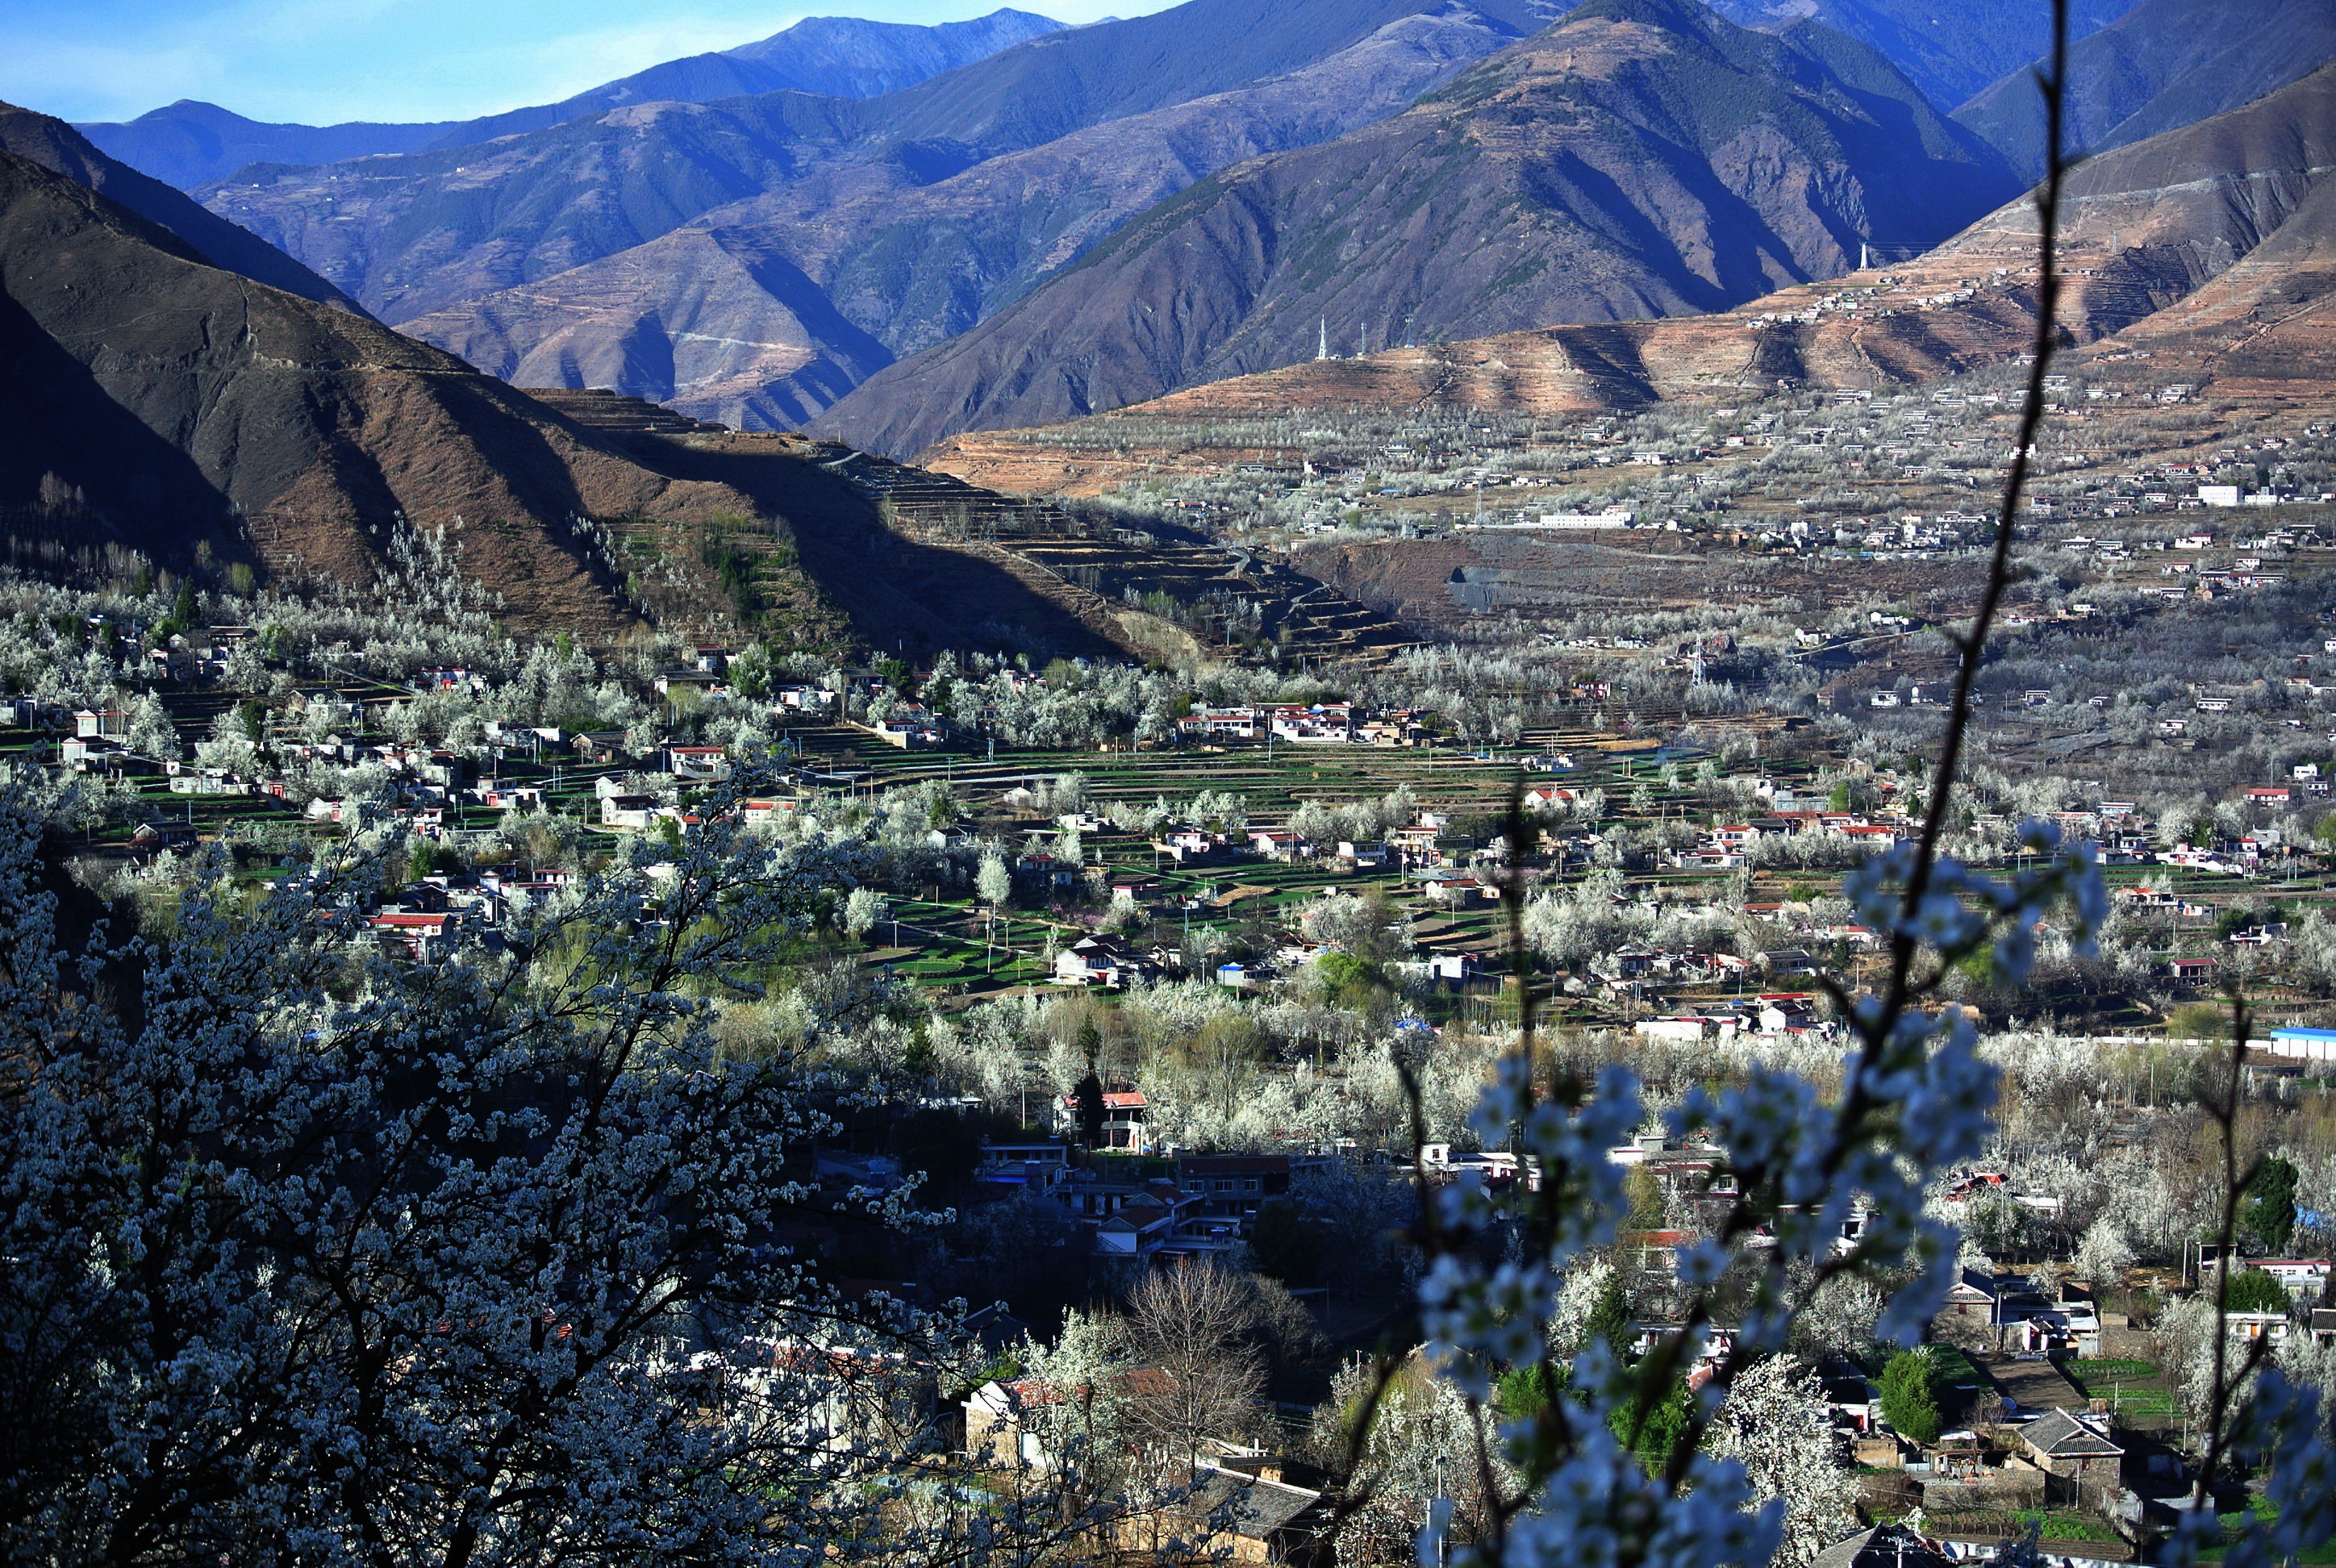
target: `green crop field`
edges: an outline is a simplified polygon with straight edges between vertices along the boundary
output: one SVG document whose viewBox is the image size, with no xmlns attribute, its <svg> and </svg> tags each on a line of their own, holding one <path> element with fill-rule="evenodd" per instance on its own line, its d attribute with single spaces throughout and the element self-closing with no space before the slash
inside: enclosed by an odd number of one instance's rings
<svg viewBox="0 0 2336 1568">
<path fill-rule="evenodd" d="M 2166 1388 L 2162 1369 L 2155 1363 L 2140 1359 L 2082 1359 L 2064 1363 L 2064 1370 L 2081 1393 L 2088 1398 L 2108 1398 L 2117 1413 L 2130 1417 L 2173 1417 L 2178 1413 L 2171 1390 Z"/>
</svg>

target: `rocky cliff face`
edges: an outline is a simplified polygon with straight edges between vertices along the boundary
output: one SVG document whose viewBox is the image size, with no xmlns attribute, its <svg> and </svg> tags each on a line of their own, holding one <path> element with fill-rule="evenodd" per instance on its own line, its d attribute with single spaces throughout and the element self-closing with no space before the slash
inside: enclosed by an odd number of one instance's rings
<svg viewBox="0 0 2336 1568">
<path fill-rule="evenodd" d="M 1340 354 L 1568 322 L 1612 321 L 1719 310 L 1797 281 L 1849 270 L 1868 236 L 1943 238 L 2017 189 L 2008 169 L 1973 137 L 1943 122 L 1880 55 L 1819 28 L 1768 35 L 1737 27 L 1687 0 L 1591 0 L 1554 27 L 1477 65 L 1404 114 L 1335 141 L 1254 161 L 1210 179 L 1131 222 L 1081 263 L 971 332 L 881 373 L 813 427 L 879 451 L 915 452 L 958 430 L 1051 422 L 1205 381 L 1312 358 L 1324 339 Z"/>
</svg>

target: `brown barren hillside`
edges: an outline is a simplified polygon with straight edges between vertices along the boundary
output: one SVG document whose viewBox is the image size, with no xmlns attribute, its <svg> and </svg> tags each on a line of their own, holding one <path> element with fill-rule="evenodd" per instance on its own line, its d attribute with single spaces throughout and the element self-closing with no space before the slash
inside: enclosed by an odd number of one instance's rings
<svg viewBox="0 0 2336 1568">
<path fill-rule="evenodd" d="M 214 265 L 188 242 L 47 166 L 0 151 L 0 528 L 82 549 L 115 542 L 184 570 L 209 554 L 364 586 L 372 582 L 403 525 L 444 531 L 464 571 L 495 592 L 514 621 L 609 640 L 650 617 L 675 629 L 763 635 L 793 646 L 1021 648 L 1047 652 L 1126 652 L 1024 575 L 973 553 L 925 546 L 887 527 L 872 498 L 836 470 L 834 455 L 795 441 L 738 436 L 628 400 L 561 392 L 553 407 L 352 311 L 295 297 Z"/>
<path fill-rule="evenodd" d="M 2003 361 L 2025 350 L 2034 329 L 2033 291 L 2022 278 L 1941 278 L 1939 287 L 1967 297 L 1950 309 L 1917 307 L 1913 286 L 1867 272 L 1783 292 L 1737 312 L 1686 320 L 1555 327 L 1290 367 L 1194 388 L 1059 427 L 1065 438 L 1050 441 L 1046 429 L 972 433 L 951 437 L 927 454 L 925 464 L 988 486 L 1027 493 L 1095 495 L 1153 470 L 1173 450 L 1187 463 L 1212 422 L 1315 409 L 1394 408 L 1436 404 L 1559 416 L 1635 408 L 1657 402 L 1739 400 L 1789 385 L 1870 388 L 1934 379 Z M 1177 431 L 1166 446 L 1156 444 L 1157 432 Z M 1134 433 L 1124 442 L 1109 439 L 1120 428 Z"/>
<path fill-rule="evenodd" d="M 94 531 L 170 562 L 189 560 L 199 546 L 364 583 L 371 579 L 395 521 L 451 530 L 469 571 L 502 597 L 514 618 L 610 634 L 628 618 L 567 522 L 576 517 L 639 514 L 709 519 L 752 510 L 728 487 L 668 479 L 599 446 L 558 415 L 445 355 L 347 311 L 305 300 L 209 265 L 181 242 L 75 181 L 11 154 L 0 157 L 0 373 L 14 415 L 0 431 L 0 503 L 14 528 Z"/>
<path fill-rule="evenodd" d="M 106 155 L 66 122 L 11 104 L 0 102 L 0 148 L 93 190 L 177 238 L 213 264 L 308 299 L 355 310 L 359 307 L 347 296 L 253 233 L 209 211 L 186 194 Z"/>
</svg>

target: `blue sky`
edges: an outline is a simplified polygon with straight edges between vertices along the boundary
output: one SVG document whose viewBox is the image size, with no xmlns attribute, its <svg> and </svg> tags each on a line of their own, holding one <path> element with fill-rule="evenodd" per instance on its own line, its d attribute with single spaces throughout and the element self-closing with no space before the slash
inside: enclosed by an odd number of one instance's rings
<svg viewBox="0 0 2336 1568">
<path fill-rule="evenodd" d="M 925 24 L 983 15 L 1007 3 L 1074 24 L 1162 9 L 1173 0 L 846 0 L 825 5 L 757 4 L 744 0 L 0 0 L 0 99 L 73 121 L 122 120 L 182 98 L 204 99 L 258 120 L 307 122 L 454 120 L 551 101 L 667 59 L 756 41 L 809 15 L 846 15 Z"/>
</svg>

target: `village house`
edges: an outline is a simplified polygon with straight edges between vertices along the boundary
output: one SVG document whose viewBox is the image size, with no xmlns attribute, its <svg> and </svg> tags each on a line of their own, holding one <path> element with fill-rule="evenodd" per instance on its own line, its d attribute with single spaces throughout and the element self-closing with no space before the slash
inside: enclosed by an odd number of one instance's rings
<svg viewBox="0 0 2336 1568">
<path fill-rule="evenodd" d="M 1498 884 L 1464 874 L 1433 874 L 1422 885 L 1422 896 L 1429 901 L 1453 908 L 1465 908 L 1500 901 L 1501 892 Z"/>
<path fill-rule="evenodd" d="M 1465 987 L 1468 981 L 1477 979 L 1484 971 L 1484 959 L 1479 953 L 1450 950 L 1436 950 L 1426 954 L 1425 960 L 1426 971 L 1430 979 L 1450 984 L 1455 988 Z"/>
<path fill-rule="evenodd" d="M 1181 865 L 1204 860 L 1218 852 L 1222 846 L 1222 839 L 1197 827 L 1186 825 L 1173 828 L 1153 844 L 1155 850 L 1169 856 Z"/>
<path fill-rule="evenodd" d="M 1303 837 L 1292 832 L 1259 830 L 1251 833 L 1250 838 L 1251 847 L 1256 853 L 1269 860 L 1281 863 L 1290 863 L 1308 858 L 1311 852 L 1311 847 Z"/>
<path fill-rule="evenodd" d="M 1012 872 L 1017 881 L 1054 892 L 1074 891 L 1085 878 L 1085 865 L 1057 856 L 1048 851 L 1037 850 L 1017 856 Z"/>
<path fill-rule="evenodd" d="M 920 708 L 900 708 L 869 726 L 870 731 L 889 744 L 904 750 L 931 749 L 945 745 L 949 739 L 950 727 L 949 721 Z"/>
<path fill-rule="evenodd" d="M 665 749 L 667 771 L 681 778 L 696 782 L 718 782 L 730 777 L 731 766 L 725 748 L 716 745 L 668 745 Z"/>
<path fill-rule="evenodd" d="M 785 685 L 773 690 L 773 707 L 777 710 L 793 710 L 823 715 L 832 711 L 839 700 L 839 694 L 817 686 L 803 685 Z"/>
<path fill-rule="evenodd" d="M 1056 954 L 1052 969 L 1055 983 L 1121 988 L 1140 978 L 1146 978 L 1156 972 L 1156 965 L 1121 939 L 1103 932 L 1083 937 Z"/>
<path fill-rule="evenodd" d="M 1070 1175 L 1068 1144 L 1060 1138 L 999 1140 L 985 1138 L 975 1173 L 977 1181 L 999 1186 L 1017 1187 L 1049 1194 Z"/>
<path fill-rule="evenodd" d="M 601 826 L 638 832 L 647 830 L 666 810 L 656 795 L 634 794 L 613 794 L 601 797 Z"/>
<path fill-rule="evenodd" d="M 1101 1147 L 1139 1154 L 1148 1153 L 1152 1147 L 1145 1121 L 1149 1103 L 1144 1094 L 1137 1091 L 1105 1091 L 1102 1096 L 1103 1121 Z M 1056 1109 L 1056 1127 L 1058 1134 L 1067 1137 L 1081 1135 L 1081 1099 L 1076 1093 L 1060 1096 Z"/>
<path fill-rule="evenodd" d="M 543 791 L 540 786 L 511 784 L 490 779 L 473 792 L 482 807 L 492 810 L 531 812 L 540 812 L 543 808 Z"/>
<path fill-rule="evenodd" d="M 1158 894 L 1161 885 L 1155 878 L 1131 872 L 1124 872 L 1113 877 L 1109 883 L 1109 893 L 1114 902 L 1140 906 L 1145 904 Z"/>
<path fill-rule="evenodd" d="M 1329 1171 L 1337 1164 L 1334 1156 L 1311 1154 L 1186 1154 L 1177 1159 L 1177 1185 L 1194 1195 L 1202 1216 L 1236 1221 L 1244 1233 L 1259 1208 L 1268 1199 L 1288 1195 L 1294 1179 L 1309 1171 Z"/>
<path fill-rule="evenodd" d="M 2329 1281 L 2331 1270 L 2331 1261 L 2326 1258 L 2308 1259 L 2256 1259 L 2249 1265 L 2270 1274 L 2287 1292 L 2291 1298 L 2300 1302 L 2317 1300 Z"/>
<path fill-rule="evenodd" d="M 2108 1437 L 2108 1417 L 2079 1416 L 2058 1408 L 2019 1428 L 2019 1440 L 2026 1455 L 2052 1478 L 2047 1499 L 2098 1506 L 2122 1488 L 2121 1471 L 2125 1449 Z"/>
<path fill-rule="evenodd" d="M 1978 1270 L 1964 1268 L 1947 1293 L 1945 1303 L 1933 1320 L 1934 1323 L 1953 1325 L 1966 1332 L 1975 1329 L 1981 1331 L 1991 1340 L 2000 1316 L 2002 1291 L 1993 1276 Z"/>
<path fill-rule="evenodd" d="M 1679 1015 L 1640 1020 L 1633 1025 L 1634 1032 L 1645 1037 L 1690 1044 L 1701 1043 L 1717 1034 L 1713 1020 L 1698 1015 Z"/>
<path fill-rule="evenodd" d="M 626 736 L 622 730 L 602 730 L 580 733 L 573 736 L 569 744 L 579 761 L 588 765 L 605 766 L 627 760 Z"/>
<path fill-rule="evenodd" d="M 371 917 L 366 925 L 384 939 L 402 947 L 413 960 L 424 964 L 442 960 L 466 939 L 474 918 L 465 911 L 441 910 L 434 911 L 410 910 L 383 911 Z"/>
<path fill-rule="evenodd" d="M 1198 1471 L 1189 1492 L 1166 1508 L 1135 1511 L 1117 1520 L 1114 1534 L 1124 1553 L 1161 1561 L 1173 1547 L 1199 1561 L 1228 1561 L 1238 1563 L 1327 1564 L 1331 1559 L 1328 1537 L 1335 1513 L 1319 1492 L 1283 1483 L 1278 1476 L 1251 1475 L 1223 1468 L 1205 1467 Z"/>
<path fill-rule="evenodd" d="M 1177 723 L 1179 734 L 1189 738 L 1210 739 L 1256 739 L 1258 732 L 1258 715 L 1254 708 L 1246 706 L 1222 707 L 1201 706 Z"/>
<path fill-rule="evenodd" d="M 1293 705 L 1279 705 L 1270 710 L 1270 734 L 1279 739 L 1297 744 L 1348 744 L 1351 737 L 1351 706 L 1334 704 L 1303 707 Z"/>
<path fill-rule="evenodd" d="M 1153 1183 L 1118 1206 L 1117 1211 L 1094 1227 L 1093 1250 L 1099 1258 L 1154 1261 L 1179 1239 L 1180 1227 L 1193 1204 L 1191 1196 L 1168 1183 Z"/>
</svg>

